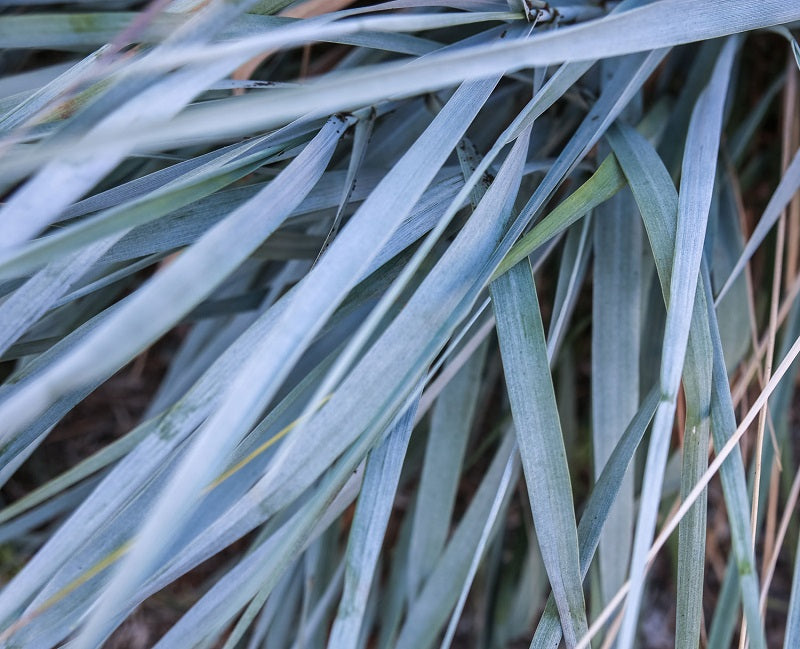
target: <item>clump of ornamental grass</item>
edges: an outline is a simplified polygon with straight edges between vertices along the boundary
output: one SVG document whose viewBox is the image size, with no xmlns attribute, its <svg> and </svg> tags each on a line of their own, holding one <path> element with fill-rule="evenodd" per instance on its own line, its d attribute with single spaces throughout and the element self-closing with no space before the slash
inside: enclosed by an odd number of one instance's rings
<svg viewBox="0 0 800 649">
<path fill-rule="evenodd" d="M 404 0 L 372 4 L 350 0 L 70 0 L 5 3 L 0 18 L 3 71 L 0 81 L 0 479 L 3 486 L 0 514 L 0 647 L 315 648 L 364 649 L 617 647 L 797 648 L 800 644 L 800 569 L 794 513 L 800 488 L 793 403 L 800 345 L 800 123 L 796 2 Z"/>
</svg>

